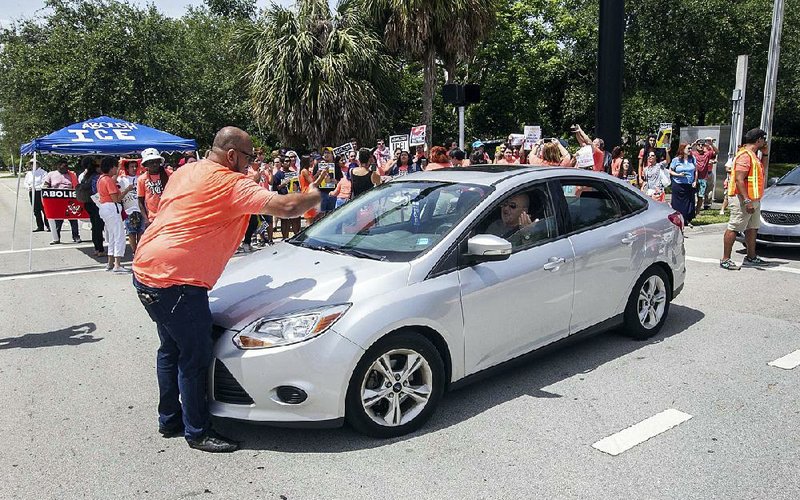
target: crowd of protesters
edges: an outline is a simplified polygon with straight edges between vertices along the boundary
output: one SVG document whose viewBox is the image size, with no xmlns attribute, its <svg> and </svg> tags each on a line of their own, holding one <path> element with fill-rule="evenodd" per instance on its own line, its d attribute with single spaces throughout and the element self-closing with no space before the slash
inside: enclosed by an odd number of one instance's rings
<svg viewBox="0 0 800 500">
<path fill-rule="evenodd" d="M 688 226 L 699 211 L 710 206 L 711 190 L 706 182 L 716 160 L 717 147 L 711 138 L 689 144 L 681 142 L 672 158 L 668 148 L 656 148 L 656 135 L 649 135 L 639 151 L 637 168 L 633 168 L 624 148 L 618 146 L 607 152 L 602 138 L 590 138 L 578 124 L 569 129 L 580 149 L 571 153 L 566 139 L 546 138 L 529 143 L 512 134 L 506 141 L 473 142 L 469 151 L 460 150 L 456 143 L 428 148 L 423 145 L 391 151 L 380 138 L 372 148 L 359 148 L 358 141 L 351 138 L 352 147 L 345 154 L 335 155 L 333 147 L 327 146 L 303 155 L 291 149 L 256 150 L 246 172 L 256 183 L 278 195 L 307 191 L 312 182 L 319 185 L 323 201 L 318 209 L 310 209 L 299 217 L 277 218 L 264 214 L 251 216 L 239 251 L 247 253 L 258 247 L 273 244 L 275 230 L 284 239 L 338 207 L 389 178 L 416 172 L 486 164 L 502 166 L 561 167 L 586 168 L 629 181 L 655 200 L 665 202 L 668 189 L 672 192 L 670 204 L 682 214 Z M 90 219 L 95 257 L 108 257 L 107 269 L 117 273 L 130 272 L 121 265 L 127 243 L 134 254 L 145 229 L 155 220 L 161 195 L 172 173 L 198 160 L 195 151 L 183 152 L 178 159 L 168 162 L 156 149 L 146 149 L 137 157 L 85 157 L 80 160 L 79 176 L 68 169 L 66 160 L 59 160 L 54 171 L 46 172 L 40 167 L 28 173 L 25 182 L 29 190 L 36 223 L 36 231 L 50 231 L 53 235 L 52 244 L 60 244 L 61 220 L 48 221 L 42 210 L 41 187 L 76 189 L 82 185 L 89 196 L 84 203 Z M 71 220 L 73 242 L 81 242 L 77 221 Z"/>
</svg>

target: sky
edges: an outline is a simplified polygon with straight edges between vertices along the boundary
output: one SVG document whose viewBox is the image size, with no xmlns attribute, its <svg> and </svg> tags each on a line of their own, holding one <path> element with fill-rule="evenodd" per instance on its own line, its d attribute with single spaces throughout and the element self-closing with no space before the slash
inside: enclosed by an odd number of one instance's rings
<svg viewBox="0 0 800 500">
<path fill-rule="evenodd" d="M 13 20 L 22 17 L 31 17 L 35 15 L 37 10 L 43 8 L 44 4 L 44 0 L 0 0 L 0 26 L 6 26 Z M 191 5 L 203 5 L 203 0 L 127 0 L 128 2 L 141 5 L 152 3 L 156 5 L 159 10 L 172 17 L 180 17 L 185 11 L 186 6 Z M 263 8 L 273 2 L 271 0 L 257 0 L 257 5 L 259 9 Z M 275 0 L 274 2 L 286 6 L 293 4 L 295 0 Z"/>
</svg>

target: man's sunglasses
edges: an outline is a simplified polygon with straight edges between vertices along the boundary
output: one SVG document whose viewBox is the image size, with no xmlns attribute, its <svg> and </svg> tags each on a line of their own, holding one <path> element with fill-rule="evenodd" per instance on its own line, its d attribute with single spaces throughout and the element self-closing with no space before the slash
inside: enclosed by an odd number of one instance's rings
<svg viewBox="0 0 800 500">
<path fill-rule="evenodd" d="M 516 203 L 512 202 L 504 202 L 499 204 L 500 208 L 504 208 L 507 207 L 513 210 L 515 210 L 519 207 L 518 206 Z"/>
</svg>

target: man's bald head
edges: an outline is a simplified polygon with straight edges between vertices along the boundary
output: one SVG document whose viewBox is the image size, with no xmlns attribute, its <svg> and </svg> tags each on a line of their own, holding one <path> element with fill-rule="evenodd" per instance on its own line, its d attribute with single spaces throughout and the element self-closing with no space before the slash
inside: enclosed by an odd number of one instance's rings
<svg viewBox="0 0 800 500">
<path fill-rule="evenodd" d="M 253 154 L 253 146 L 251 138 L 245 131 L 233 126 L 227 126 L 218 131 L 214 139 L 211 152 L 208 158 L 212 161 L 216 162 L 240 173 L 246 173 L 249 161 L 246 156 Z"/>
<path fill-rule="evenodd" d="M 245 131 L 233 126 L 226 126 L 218 131 L 214 139 L 212 147 L 224 151 L 230 149 L 239 149 L 250 141 L 250 136 Z"/>
</svg>

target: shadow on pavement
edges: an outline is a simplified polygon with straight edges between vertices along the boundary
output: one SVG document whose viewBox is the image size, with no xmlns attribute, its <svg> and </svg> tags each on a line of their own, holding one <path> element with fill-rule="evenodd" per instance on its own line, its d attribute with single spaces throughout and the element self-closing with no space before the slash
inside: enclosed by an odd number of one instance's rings
<svg viewBox="0 0 800 500">
<path fill-rule="evenodd" d="M 704 318 L 702 311 L 671 303 L 668 321 L 658 335 L 645 341 L 632 340 L 612 331 L 583 339 L 570 339 L 553 349 L 529 355 L 521 362 L 465 387 L 445 394 L 433 416 L 419 431 L 402 437 L 384 440 L 370 438 L 357 433 L 347 426 L 337 429 L 289 429 L 215 419 L 215 426 L 224 434 L 242 442 L 242 448 L 249 450 L 267 450 L 294 453 L 333 453 L 374 448 L 395 443 L 450 427 L 476 416 L 491 408 L 523 396 L 539 398 L 558 398 L 563 396 L 548 392 L 544 388 L 578 374 L 587 373 L 607 363 L 649 345 L 659 343 L 668 338 L 683 332 Z"/>
<path fill-rule="evenodd" d="M 85 323 L 53 331 L 41 333 L 30 333 L 17 337 L 0 338 L 0 350 L 19 348 L 26 349 L 76 345 L 99 342 L 103 337 L 95 337 L 90 334 L 96 330 L 96 323 Z"/>
</svg>

